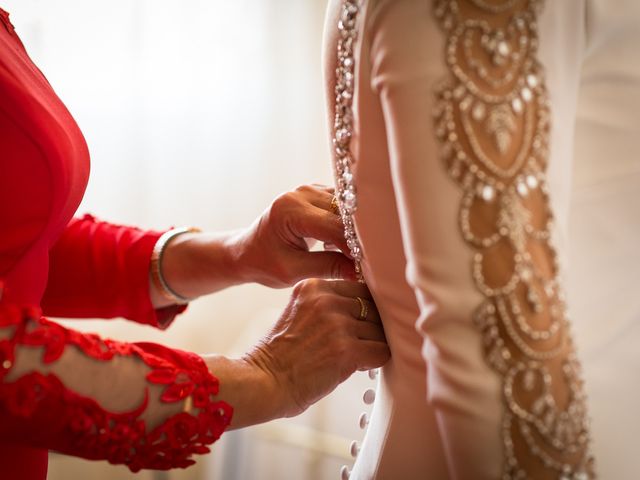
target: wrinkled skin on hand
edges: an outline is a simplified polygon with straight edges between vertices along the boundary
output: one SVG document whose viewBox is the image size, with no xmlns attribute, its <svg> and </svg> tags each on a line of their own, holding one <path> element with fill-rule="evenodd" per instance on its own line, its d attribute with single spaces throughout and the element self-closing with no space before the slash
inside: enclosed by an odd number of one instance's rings
<svg viewBox="0 0 640 480">
<path fill-rule="evenodd" d="M 228 376 L 219 369 L 216 373 L 221 383 L 220 397 L 235 407 L 232 429 L 278 418 L 296 416 L 331 392 L 357 370 L 366 370 L 384 365 L 390 357 L 379 315 L 364 284 L 347 281 L 331 281 L 312 279 L 298 283 L 284 312 L 268 333 L 241 360 L 235 360 Z M 360 319 L 360 305 L 358 295 L 367 304 L 367 319 Z M 211 370 L 215 371 L 216 366 L 211 364 Z M 244 385 L 251 385 L 249 392 Z"/>
<path fill-rule="evenodd" d="M 326 187 L 305 185 L 279 196 L 252 226 L 242 233 L 238 242 L 241 246 L 240 263 L 246 267 L 252 280 L 270 287 L 279 288 L 290 286 L 305 278 L 346 279 L 355 280 L 356 274 L 352 260 L 348 256 L 349 251 L 344 238 L 344 230 L 340 216 L 330 210 L 333 196 L 333 189 Z M 310 252 L 305 238 L 311 238 L 337 247 L 338 251 Z"/>
</svg>

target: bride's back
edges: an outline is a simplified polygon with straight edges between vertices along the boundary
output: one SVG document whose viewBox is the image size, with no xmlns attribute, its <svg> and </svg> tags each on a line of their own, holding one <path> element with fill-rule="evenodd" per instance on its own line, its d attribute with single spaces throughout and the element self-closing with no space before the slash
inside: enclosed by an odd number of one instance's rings
<svg viewBox="0 0 640 480">
<path fill-rule="evenodd" d="M 515 478 L 519 470 L 538 479 L 559 477 L 558 465 L 545 466 L 544 454 L 569 471 L 588 472 L 587 431 L 576 427 L 584 418 L 577 375 L 572 370 L 572 350 L 562 315 L 561 297 L 556 286 L 555 252 L 544 236 L 553 209 L 559 225 L 552 233 L 562 258 L 569 197 L 573 131 L 582 34 L 582 1 L 547 2 L 541 14 L 535 8 L 537 1 L 461 1 L 387 0 L 358 2 L 330 1 L 325 34 L 325 64 L 330 120 L 334 137 L 338 192 L 345 221 L 356 224 L 351 246 L 362 251 L 362 272 L 381 312 L 393 359 L 381 372 L 372 418 L 351 478 L 405 479 L 438 478 Z M 577 430 L 556 436 L 535 423 L 550 411 L 555 425 Z M 545 123 L 547 90 L 551 99 L 552 130 Z M 535 399 L 551 393 L 548 404 L 534 408 Z M 563 423 L 561 413 L 571 403 L 573 418 Z M 512 336 L 506 326 L 509 319 L 520 329 Z M 563 449 L 544 442 L 562 437 Z M 510 79 L 508 62 L 520 65 Z M 351 216 L 352 200 L 358 205 Z"/>
</svg>

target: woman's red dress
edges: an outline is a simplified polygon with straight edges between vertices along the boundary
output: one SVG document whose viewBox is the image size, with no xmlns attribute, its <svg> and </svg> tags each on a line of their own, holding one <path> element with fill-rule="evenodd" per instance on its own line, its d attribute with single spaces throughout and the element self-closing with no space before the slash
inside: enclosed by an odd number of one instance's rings
<svg viewBox="0 0 640 480">
<path fill-rule="evenodd" d="M 132 344 L 112 341 L 73 331 L 47 320 L 41 316 L 123 318 L 165 329 L 179 311 L 178 306 L 156 311 L 150 303 L 148 274 L 151 252 L 161 232 L 153 232 L 101 222 L 91 217 L 73 218 L 85 190 L 89 174 L 89 152 L 79 127 L 37 67 L 31 62 L 5 11 L 0 9 L 0 475 L 1 479 L 40 480 L 46 478 L 48 450 L 128 465 L 133 471 L 143 468 L 163 469 L 190 465 L 192 454 L 209 451 L 206 446 L 217 439 L 229 423 L 233 409 L 216 398 L 218 383 L 199 356 L 148 343 Z M 134 409 L 115 412 L 101 406 L 114 397 L 134 400 Z M 85 380 L 90 396 L 66 386 L 65 378 L 76 378 L 84 372 L 92 372 Z M 169 405 L 183 405 L 188 400 L 194 407 L 189 414 Z M 110 399 L 100 397 L 108 390 Z"/>
</svg>

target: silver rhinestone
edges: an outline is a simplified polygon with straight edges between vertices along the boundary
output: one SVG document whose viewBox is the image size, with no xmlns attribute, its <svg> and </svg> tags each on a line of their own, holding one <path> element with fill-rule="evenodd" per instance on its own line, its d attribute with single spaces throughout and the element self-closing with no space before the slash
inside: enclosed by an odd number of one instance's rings
<svg viewBox="0 0 640 480">
<path fill-rule="evenodd" d="M 483 199 L 487 202 L 491 202 L 495 197 L 495 188 L 490 185 L 486 185 L 482 188 L 481 193 L 481 195 Z"/>
<path fill-rule="evenodd" d="M 343 143 L 349 139 L 350 135 L 350 134 L 349 130 L 345 128 L 342 128 L 336 131 L 336 138 L 339 143 Z"/>
<path fill-rule="evenodd" d="M 526 183 L 520 180 L 517 184 L 516 188 L 518 192 L 518 194 L 524 197 L 529 193 L 529 191 Z"/>
<path fill-rule="evenodd" d="M 537 188 L 538 184 L 538 180 L 536 176 L 532 174 L 526 176 L 526 183 L 529 188 L 533 189 Z"/>
<path fill-rule="evenodd" d="M 348 190 L 349 191 L 344 192 L 343 201 L 344 201 L 344 205 L 347 210 L 347 211 L 351 211 L 355 208 L 356 204 L 356 196 L 353 192 Z"/>
<path fill-rule="evenodd" d="M 512 101 L 512 107 L 515 113 L 521 113 L 523 109 L 523 106 L 522 101 L 519 97 L 515 97 Z"/>
</svg>

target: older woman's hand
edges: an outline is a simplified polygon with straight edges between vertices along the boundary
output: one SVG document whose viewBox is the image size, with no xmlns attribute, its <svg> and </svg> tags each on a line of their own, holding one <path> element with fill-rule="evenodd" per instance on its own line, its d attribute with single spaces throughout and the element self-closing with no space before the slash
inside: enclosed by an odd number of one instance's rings
<svg viewBox="0 0 640 480">
<path fill-rule="evenodd" d="M 380 319 L 366 286 L 357 282 L 339 281 L 307 280 L 297 284 L 286 309 L 267 335 L 241 359 L 232 360 L 221 356 L 206 357 L 210 369 L 220 380 L 219 398 L 234 406 L 233 429 L 264 422 L 277 418 L 297 415 L 333 390 L 356 370 L 365 370 L 382 366 L 390 357 Z"/>
<path fill-rule="evenodd" d="M 233 285 L 250 282 L 278 288 L 290 286 L 305 278 L 356 279 L 353 262 L 349 259 L 340 216 L 331 208 L 333 189 L 321 186 L 302 186 L 293 191 L 280 195 L 250 227 L 242 231 L 222 234 L 210 233 L 186 233 L 174 238 L 166 247 L 162 263 L 163 276 L 173 291 L 184 297 L 193 298 L 211 293 Z M 307 242 L 309 238 L 336 246 L 340 251 L 310 251 Z M 160 307 L 169 304 L 151 284 L 151 296 L 155 306 Z"/>
<path fill-rule="evenodd" d="M 254 224 L 237 238 L 236 245 L 239 262 L 246 278 L 251 281 L 277 288 L 290 286 L 305 278 L 348 279 L 355 279 L 356 275 L 353 263 L 345 254 L 349 253 L 344 236 L 344 228 L 339 214 L 331 209 L 334 189 L 316 185 L 306 185 L 279 196 Z M 344 253 L 332 251 L 311 252 L 305 239 L 314 239 L 335 246 Z"/>
</svg>

